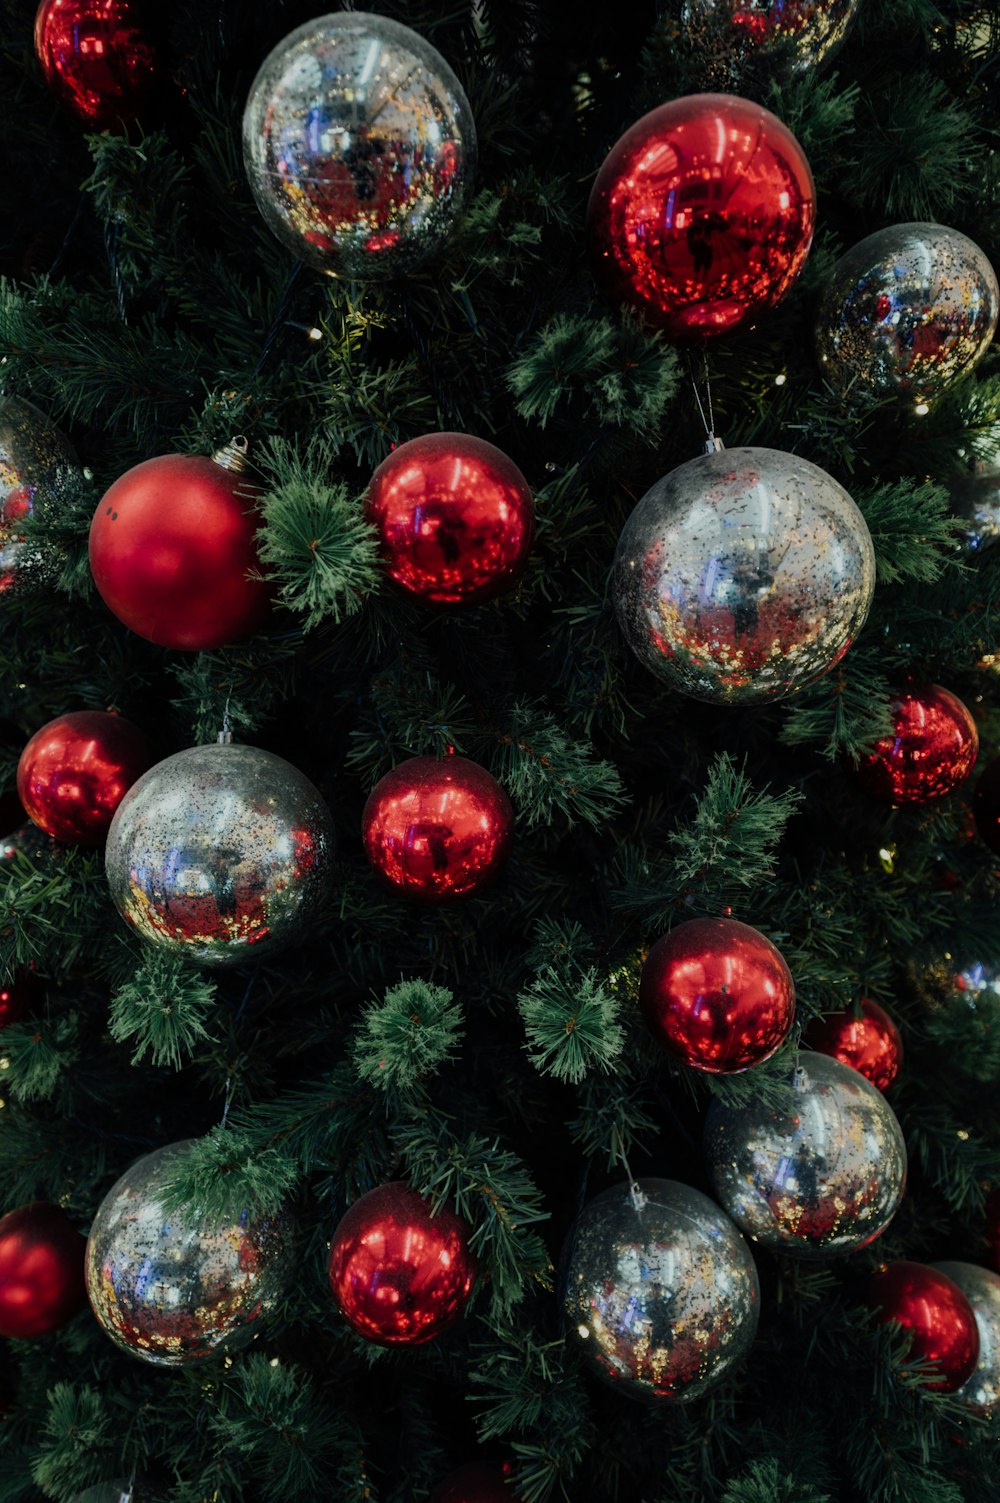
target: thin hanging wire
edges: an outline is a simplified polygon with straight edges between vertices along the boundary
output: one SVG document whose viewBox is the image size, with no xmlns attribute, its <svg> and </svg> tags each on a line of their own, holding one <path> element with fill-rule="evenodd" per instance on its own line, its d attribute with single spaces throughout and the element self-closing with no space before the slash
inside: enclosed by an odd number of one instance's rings
<svg viewBox="0 0 1000 1503">
<path fill-rule="evenodd" d="M 687 352 L 687 366 L 696 403 L 706 435 L 705 451 L 711 453 L 723 449 L 722 441 L 715 435 L 714 412 L 712 399 L 711 378 L 707 355 L 703 349 L 702 353 L 703 367 L 703 378 L 705 390 L 705 402 L 703 403 L 698 380 L 695 374 L 691 351 Z"/>
</svg>

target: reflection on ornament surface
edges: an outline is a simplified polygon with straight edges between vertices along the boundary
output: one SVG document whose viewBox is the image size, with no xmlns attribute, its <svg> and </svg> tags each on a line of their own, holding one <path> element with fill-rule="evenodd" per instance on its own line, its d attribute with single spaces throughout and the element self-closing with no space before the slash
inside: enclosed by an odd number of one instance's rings
<svg viewBox="0 0 1000 1503">
<path fill-rule="evenodd" d="M 17 767 L 17 788 L 21 802 L 34 823 L 58 841 L 81 846 L 101 845 L 123 797 L 150 765 L 151 758 L 146 739 L 137 727 L 120 715 L 98 711 L 81 711 L 62 715 L 42 726 L 25 745 Z"/>
<path fill-rule="evenodd" d="M 785 73 L 811 71 L 831 57 L 844 40 L 856 14 L 860 0 L 685 0 L 682 11 L 686 37 L 704 63 L 706 81 L 737 82 L 742 61 L 755 55 L 772 57 Z"/>
<path fill-rule="evenodd" d="M 980 552 L 994 544 L 1000 537 L 1000 470 L 992 470 L 980 465 L 975 474 L 952 482 L 950 488 L 953 512 L 962 522 L 966 547 L 970 553 Z"/>
<path fill-rule="evenodd" d="M 922 805 L 946 796 L 968 778 L 979 754 L 977 725 L 965 704 L 948 690 L 936 683 L 910 686 L 896 695 L 890 707 L 893 724 L 893 733 L 877 741 L 871 753 L 861 757 L 855 769 L 858 781 L 869 794 L 890 804 Z"/>
<path fill-rule="evenodd" d="M 990 1270 L 964 1262 L 942 1261 L 931 1266 L 956 1284 L 969 1301 L 975 1318 L 979 1340 L 979 1353 L 975 1369 L 971 1375 L 953 1394 L 954 1400 L 984 1417 L 993 1417 L 1000 1406 L 1000 1276 Z"/>
<path fill-rule="evenodd" d="M 79 471 L 79 464 L 74 450 L 68 439 L 31 402 L 3 395 L 0 399 L 0 596 L 33 572 L 34 565 L 24 541 L 20 525 L 25 517 L 56 506 L 65 487 Z"/>
<path fill-rule="evenodd" d="M 896 1260 L 882 1266 L 871 1275 L 868 1285 L 868 1303 L 877 1310 L 880 1323 L 894 1322 L 910 1334 L 909 1361 L 920 1360 L 930 1364 L 936 1375 L 923 1381 L 930 1390 L 953 1393 L 969 1380 L 976 1368 L 979 1346 L 978 1328 L 970 1302 L 963 1290 L 940 1268 L 908 1260 Z"/>
<path fill-rule="evenodd" d="M 136 118 L 151 92 L 156 76 L 156 62 L 153 50 L 136 21 L 140 7 L 135 0 L 42 0 L 36 16 L 34 38 L 36 52 L 50 90 L 93 129 L 115 128 Z"/>
<path fill-rule="evenodd" d="M 812 1021 L 806 1030 L 804 1041 L 810 1048 L 829 1055 L 857 1071 L 883 1092 L 892 1084 L 902 1064 L 903 1048 L 899 1030 L 890 1015 L 878 1004 L 867 998 L 861 998 L 858 1013 L 851 1007 Z"/>
</svg>

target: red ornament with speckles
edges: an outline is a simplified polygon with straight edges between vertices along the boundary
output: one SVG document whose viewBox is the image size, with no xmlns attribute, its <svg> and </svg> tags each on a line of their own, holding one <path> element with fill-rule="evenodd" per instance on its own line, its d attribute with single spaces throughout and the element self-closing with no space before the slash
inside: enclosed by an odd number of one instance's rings
<svg viewBox="0 0 1000 1503">
<path fill-rule="evenodd" d="M 861 759 L 855 772 L 866 792 L 888 803 L 922 805 L 943 797 L 965 781 L 975 764 L 978 748 L 978 735 L 973 717 L 963 702 L 945 688 L 933 684 L 908 688 L 900 693 L 890 707 L 894 723 L 894 734 L 879 741 L 871 754 Z"/>
<path fill-rule="evenodd" d="M 157 68 L 153 49 L 139 27 L 135 0 L 42 0 L 36 15 L 34 36 L 35 48 L 46 82 L 53 93 L 92 129 L 116 128 L 137 118 L 149 102 L 157 82 Z"/>
<path fill-rule="evenodd" d="M 17 784 L 19 797 L 33 823 L 60 842 L 84 846 L 97 846 L 104 840 L 115 812 L 128 790 L 150 766 L 152 759 L 144 736 L 134 725 L 116 714 L 86 711 L 61 715 L 41 728 L 27 743 L 18 763 Z"/>
<path fill-rule="evenodd" d="M 54 1330 L 70 1319 L 85 1302 L 84 1261 L 86 1240 L 73 1226 L 63 1209 L 45 1202 L 32 1202 L 0 1217 L 0 1335 L 16 1339 L 34 1337 Z"/>
<path fill-rule="evenodd" d="M 519 1495 L 506 1485 L 507 1468 L 485 1466 L 480 1464 L 470 1464 L 454 1472 L 440 1485 L 432 1496 L 431 1503 L 518 1503 Z"/>
<path fill-rule="evenodd" d="M 870 1277 L 868 1293 L 869 1303 L 879 1311 L 879 1320 L 883 1323 L 894 1321 L 912 1333 L 910 1360 L 923 1359 L 931 1363 L 940 1375 L 927 1383 L 928 1388 L 951 1393 L 962 1386 L 975 1369 L 979 1353 L 979 1336 L 975 1316 L 968 1298 L 953 1281 L 934 1268 L 915 1262 L 895 1261 L 879 1269 Z"/>
<path fill-rule="evenodd" d="M 881 1091 L 886 1091 L 896 1077 L 902 1064 L 903 1048 L 899 1030 L 890 1015 L 876 1002 L 863 997 L 860 1003 L 860 1017 L 852 1007 L 811 1022 L 805 1034 L 805 1042 L 815 1050 L 831 1056 L 861 1073 Z"/>
</svg>

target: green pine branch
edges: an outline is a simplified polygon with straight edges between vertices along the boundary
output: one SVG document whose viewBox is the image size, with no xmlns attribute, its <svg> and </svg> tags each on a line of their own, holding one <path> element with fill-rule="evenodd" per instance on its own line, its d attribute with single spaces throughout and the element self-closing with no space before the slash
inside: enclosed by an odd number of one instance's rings
<svg viewBox="0 0 1000 1503">
<path fill-rule="evenodd" d="M 534 1066 L 541 1074 L 578 1084 L 593 1070 L 610 1071 L 622 1055 L 626 1031 L 620 1022 L 620 1000 L 604 985 L 593 967 L 582 973 L 572 968 L 546 966 L 518 997 L 518 1007 L 525 1026 L 527 1052 Z"/>
<path fill-rule="evenodd" d="M 117 990 L 112 999 L 109 1022 L 110 1035 L 117 1043 L 131 1043 L 133 1066 L 149 1056 L 153 1065 L 181 1069 L 195 1051 L 213 1036 L 210 1030 L 209 1018 L 216 1001 L 216 982 L 177 953 L 145 948 L 140 966 L 128 981 Z"/>
<path fill-rule="evenodd" d="M 418 979 L 404 980 L 386 991 L 383 1001 L 368 1004 L 361 1017 L 351 1049 L 354 1066 L 359 1078 L 391 1100 L 397 1109 L 404 1104 L 414 1106 L 422 1097 L 427 1078 L 456 1056 L 464 1030 L 462 1011 L 448 989 Z"/>
</svg>

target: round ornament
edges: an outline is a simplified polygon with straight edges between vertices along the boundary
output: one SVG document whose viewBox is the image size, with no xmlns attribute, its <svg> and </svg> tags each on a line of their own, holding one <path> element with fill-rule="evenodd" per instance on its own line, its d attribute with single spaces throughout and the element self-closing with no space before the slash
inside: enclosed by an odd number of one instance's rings
<svg viewBox="0 0 1000 1503">
<path fill-rule="evenodd" d="M 158 1149 L 135 1162 L 106 1195 L 95 1216 L 86 1251 L 86 1289 L 99 1324 L 119 1348 L 153 1365 L 176 1367 L 244 1346 L 252 1339 L 280 1300 L 292 1270 L 289 1230 L 282 1218 L 253 1218 L 246 1212 L 225 1218 L 208 1219 L 187 1206 L 167 1211 L 164 1195 L 177 1161 L 193 1140 L 183 1140 Z"/>
<path fill-rule="evenodd" d="M 107 838 L 106 867 L 112 899 L 125 921 L 145 940 L 208 966 L 226 966 L 275 952 L 305 935 L 326 896 L 334 839 L 330 812 L 313 784 L 288 762 L 262 749 L 223 743 L 185 750 L 155 765 L 135 784 L 118 809 Z"/>
<path fill-rule="evenodd" d="M 996 757 L 986 766 L 977 782 L 972 801 L 976 831 L 986 846 L 996 854 L 1000 855 L 1000 757 Z"/>
<path fill-rule="evenodd" d="M 875 584 L 874 550 L 865 520 L 848 493 L 826 472 L 796 455 L 759 447 L 708 453 L 682 465 L 657 482 L 636 505 L 621 534 L 614 563 L 612 593 L 621 630 L 640 663 L 676 691 L 717 703 L 744 703 L 788 696 L 831 669 L 846 653 L 866 619 Z"/>
<path fill-rule="evenodd" d="M 567 1260 L 563 1304 L 568 1339 L 590 1369 L 626 1396 L 652 1403 L 690 1400 L 703 1394 L 745 1356 L 753 1342 L 759 1318 L 759 1283 L 750 1250 L 728 1217 L 703 1193 L 675 1181 L 652 1178 L 609 1188 L 585 1206 L 574 1228 Z"/>
<path fill-rule="evenodd" d="M 920 1359 L 931 1364 L 937 1376 L 925 1383 L 929 1389 L 952 1393 L 959 1389 L 972 1377 L 978 1361 L 979 1339 L 976 1318 L 968 1298 L 952 1279 L 935 1267 L 914 1262 L 900 1260 L 884 1265 L 870 1277 L 868 1289 L 868 1302 L 877 1312 L 881 1324 L 893 1321 L 913 1335 L 908 1360 Z"/>
<path fill-rule="evenodd" d="M 726 1211 L 749 1237 L 770 1249 L 807 1259 L 821 1259 L 866 1247 L 884 1231 L 902 1200 L 906 1175 L 906 1149 L 899 1123 L 880 1091 L 855 1070 L 824 1054 L 802 1053 L 791 1078 L 789 1107 L 778 1111 L 762 1103 L 730 1108 L 714 1100 L 708 1112 L 705 1133 L 706 1157 L 715 1192 Z"/>
<path fill-rule="evenodd" d="M 518 1503 L 519 1495 L 506 1485 L 504 1468 L 490 1467 L 479 1464 L 470 1464 L 452 1473 L 435 1491 L 429 1503 Z"/>
<path fill-rule="evenodd" d="M 286 249 L 316 268 L 339 277 L 380 280 L 408 275 L 438 253 L 454 229 L 475 171 L 477 148 L 472 110 L 455 73 L 437 50 L 414 30 L 378 14 L 351 12 L 318 16 L 292 31 L 265 59 L 252 85 L 243 118 L 244 161 L 251 190 L 267 226 Z"/>
<path fill-rule="evenodd" d="M 157 82 L 157 64 L 154 51 L 139 25 L 140 6 L 133 0 L 42 0 L 36 15 L 34 38 L 35 50 L 47 84 L 54 95 L 92 129 L 117 128 L 136 119 L 149 102 Z"/>
<path fill-rule="evenodd" d="M 919 222 L 889 226 L 862 240 L 839 260 L 822 298 L 816 323 L 816 343 L 821 372 L 838 395 L 871 402 L 903 396 L 922 406 L 938 396 L 961 375 L 973 369 L 991 343 L 1000 310 L 1000 286 L 992 266 L 976 244 L 956 230 L 936 224 Z"/>
<path fill-rule="evenodd" d="M 955 516 L 961 521 L 965 547 L 969 553 L 979 553 L 992 546 L 1000 537 L 1000 470 L 988 470 L 984 467 L 978 467 L 976 473 L 954 482 L 950 488 L 952 506 Z"/>
<path fill-rule="evenodd" d="M 641 970 L 639 1000 L 648 1028 L 672 1055 L 697 1070 L 726 1074 L 744 1071 L 770 1057 L 788 1036 L 795 1014 L 794 981 L 780 952 L 761 932 L 730 918 L 702 918 L 680 924 L 653 944 Z"/>
<path fill-rule="evenodd" d="M 833 56 L 847 35 L 861 0 L 685 0 L 682 10 L 685 37 L 698 57 L 705 81 L 724 85 L 737 80 L 747 59 L 764 58 L 782 74 L 802 74 L 813 71 Z"/>
<path fill-rule="evenodd" d="M 811 1048 L 836 1059 L 860 1073 L 882 1092 L 886 1091 L 898 1074 L 903 1058 L 903 1046 L 898 1027 L 885 1009 L 871 999 L 861 998 L 858 1012 L 850 1007 L 809 1023 L 803 1041 Z"/>
<path fill-rule="evenodd" d="M 329 1281 L 336 1307 L 356 1332 L 378 1345 L 417 1345 L 434 1339 L 458 1319 L 469 1300 L 476 1272 L 476 1261 L 469 1244 L 470 1228 L 462 1218 L 445 1209 L 433 1214 L 429 1202 L 400 1180 L 376 1188 L 355 1201 L 338 1225 L 333 1237 L 329 1265 Z"/>
<path fill-rule="evenodd" d="M 924 805 L 947 795 L 968 778 L 978 754 L 978 733 L 971 713 L 958 697 L 940 685 L 918 685 L 901 691 L 892 703 L 893 733 L 877 742 L 872 752 L 861 758 L 855 770 L 859 782 L 870 795 L 888 804 Z"/>
<path fill-rule="evenodd" d="M 212 457 L 169 454 L 140 463 L 118 479 L 102 498 L 91 524 L 89 546 L 90 567 L 97 589 L 113 614 L 136 634 L 159 645 L 193 651 L 213 648 L 248 637 L 261 625 L 270 604 L 270 589 L 260 577 L 255 538 L 260 521 L 245 474 L 243 450 L 233 444 Z"/>
<path fill-rule="evenodd" d="M 0 400 L 0 596 L 33 574 L 38 562 L 25 542 L 21 530 L 25 517 L 58 507 L 67 486 L 80 472 L 77 456 L 68 439 L 31 402 L 4 395 Z"/>
<path fill-rule="evenodd" d="M 48 860 L 58 852 L 59 847 L 33 823 L 27 823 L 0 839 L 0 862 L 11 860 L 20 853 L 33 862 Z"/>
<path fill-rule="evenodd" d="M 32 736 L 22 751 L 17 770 L 18 797 L 34 824 L 61 843 L 96 847 L 106 838 L 113 816 L 128 790 L 149 767 L 152 760 L 145 737 L 131 722 L 114 713 L 83 711 L 62 715 L 44 725 Z"/>
<path fill-rule="evenodd" d="M 373 869 L 401 895 L 431 903 L 442 903 L 477 893 L 492 881 L 506 861 L 513 834 L 513 810 L 505 791 L 487 770 L 466 758 L 422 756 L 399 763 L 376 784 L 366 803 L 362 818 L 362 835 L 366 854 Z"/>
<path fill-rule="evenodd" d="M 521 471 L 499 448 L 478 438 L 458 433 L 435 433 L 401 444 L 374 472 L 367 495 L 366 518 L 377 530 L 383 562 L 389 578 L 412 597 L 437 604 L 471 604 L 490 600 L 517 583 L 530 551 L 534 529 L 534 502 Z"/>
<path fill-rule="evenodd" d="M 800 273 L 810 249 L 815 219 L 815 189 L 807 159 L 791 132 L 763 106 L 729 94 L 692 95 L 663 104 L 637 121 L 613 147 L 596 176 L 586 213 L 595 276 L 611 298 L 640 310 L 671 339 L 697 339 L 731 332 L 779 302 Z"/>
<path fill-rule="evenodd" d="M 943 1261 L 931 1266 L 958 1287 L 968 1300 L 974 1315 L 979 1341 L 979 1352 L 976 1366 L 972 1374 L 953 1394 L 955 1400 L 983 1417 L 992 1417 L 1000 1408 L 1000 1278 L 995 1272 L 965 1262 Z"/>
<path fill-rule="evenodd" d="M 45 1334 L 63 1326 L 85 1303 L 84 1274 L 85 1241 L 61 1208 L 46 1202 L 31 1202 L 0 1217 L 0 1337 L 23 1339 Z"/>
</svg>

